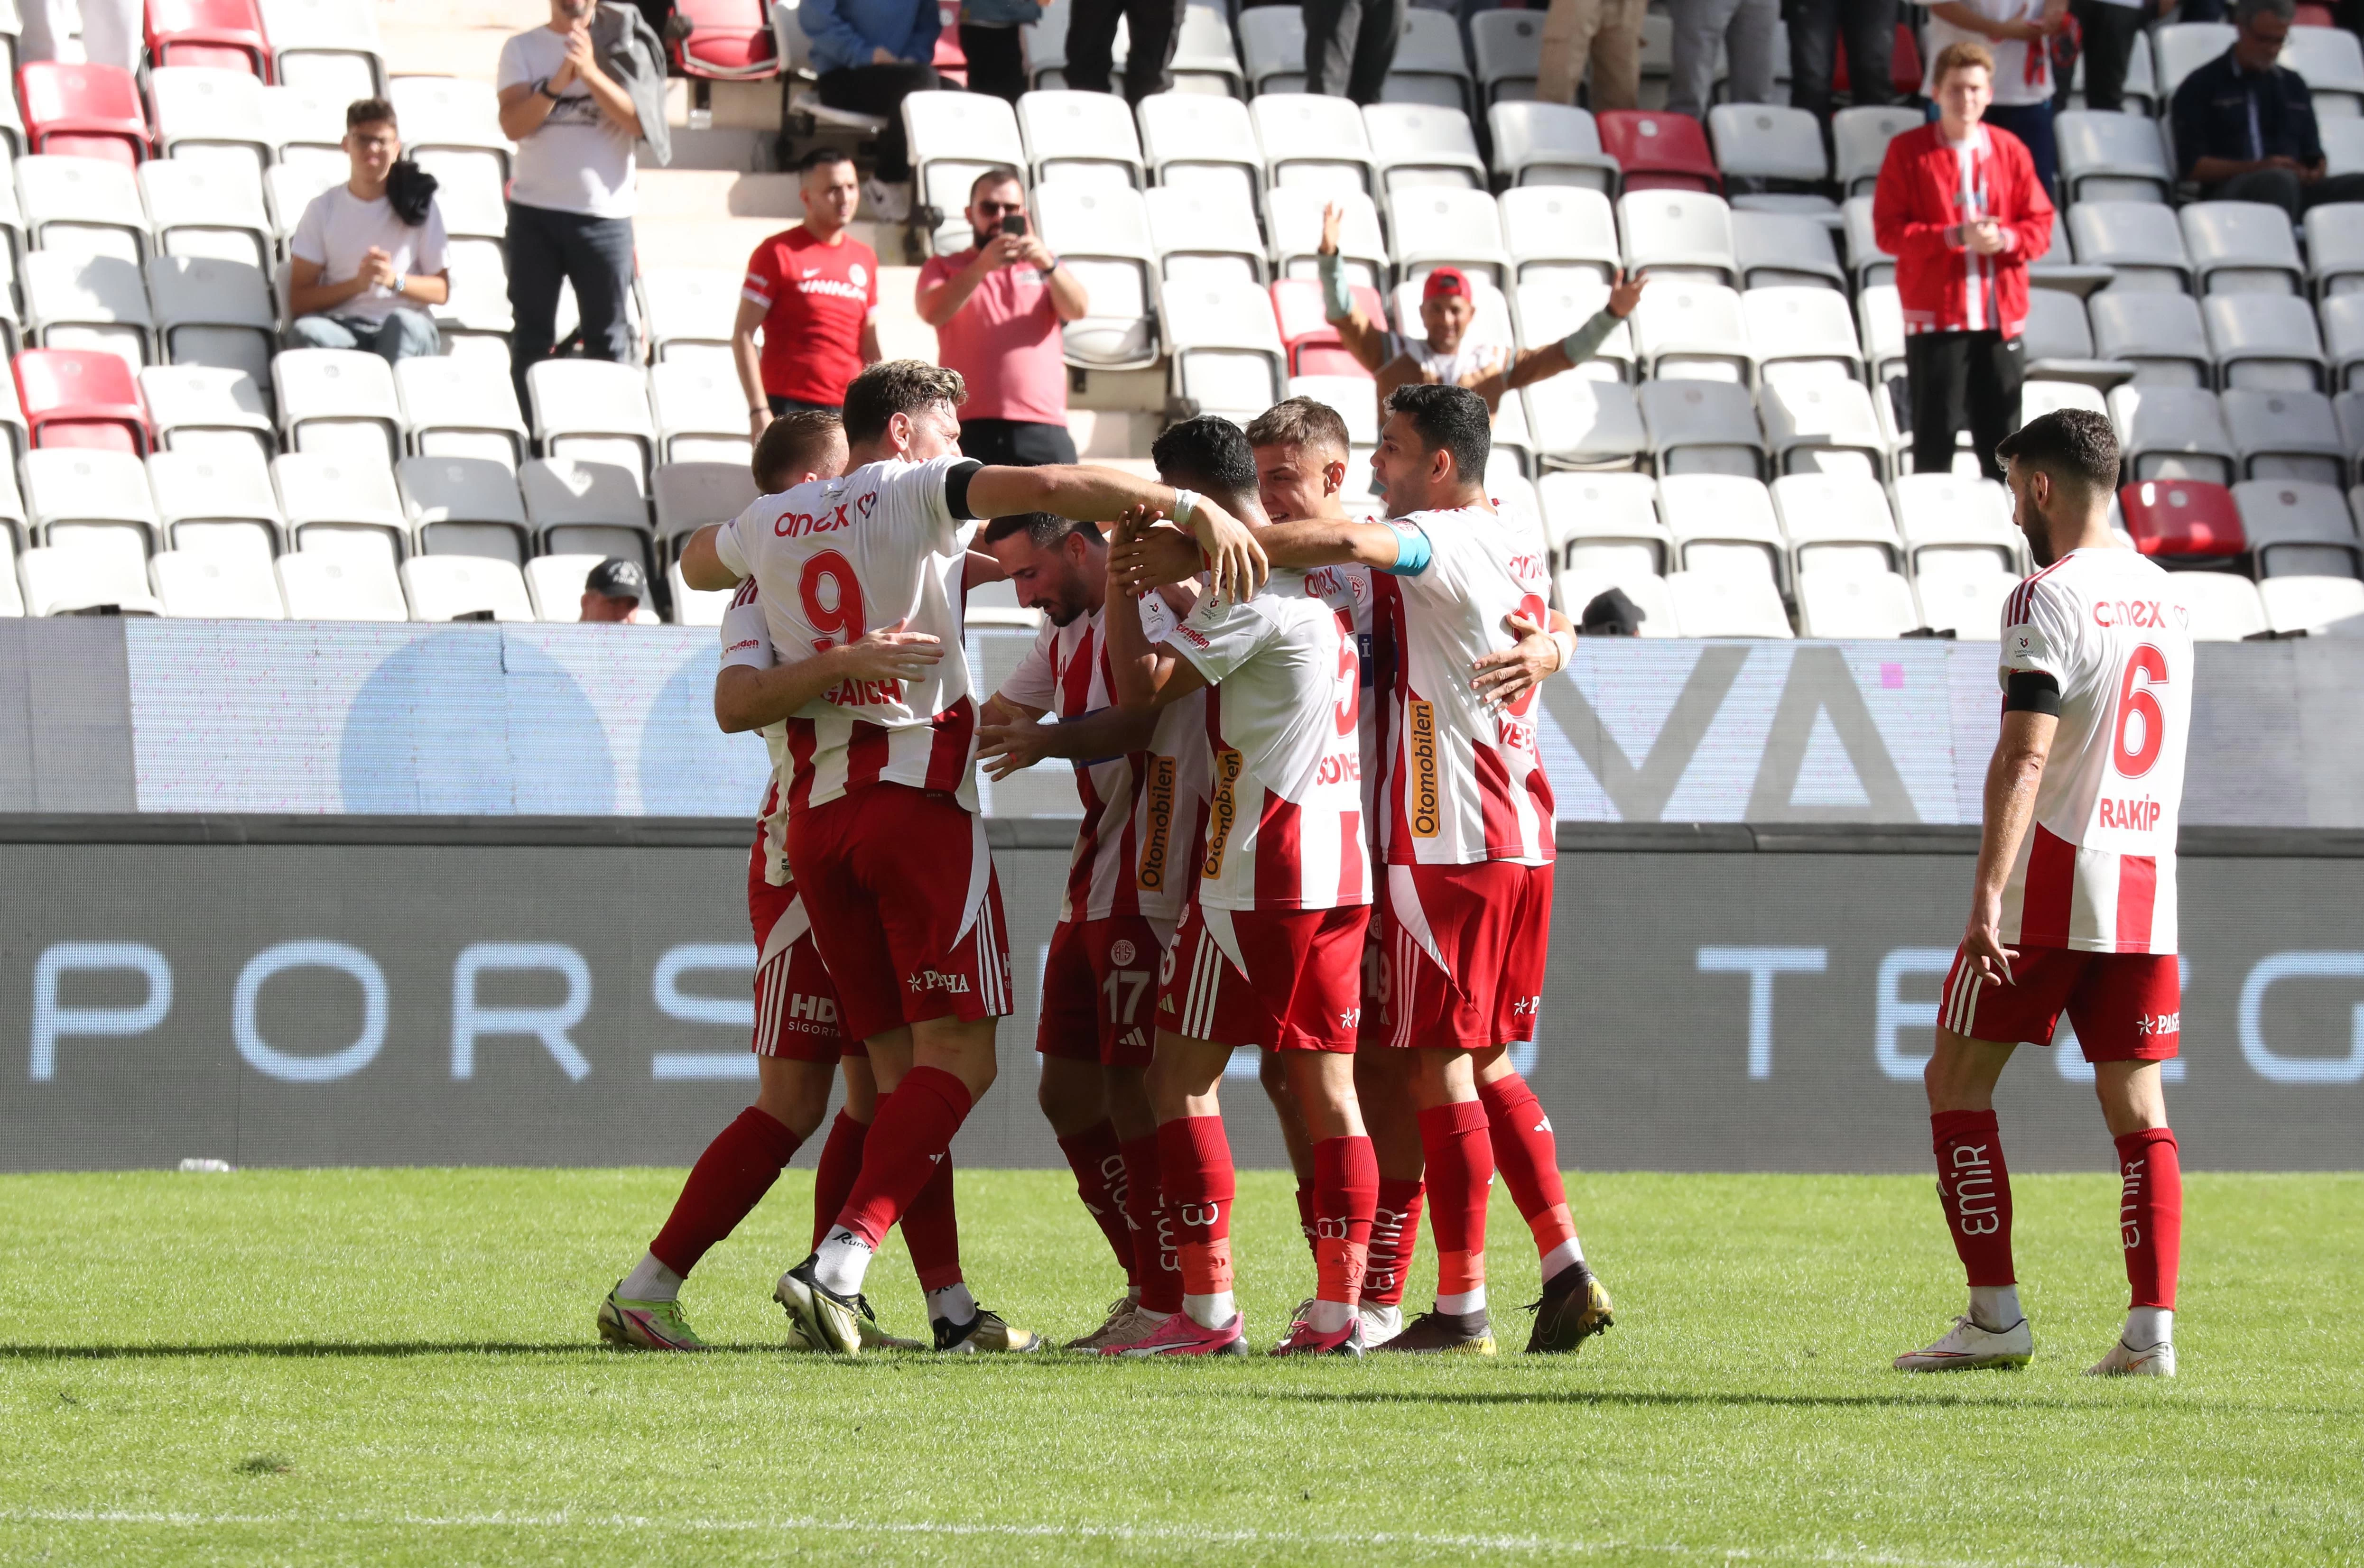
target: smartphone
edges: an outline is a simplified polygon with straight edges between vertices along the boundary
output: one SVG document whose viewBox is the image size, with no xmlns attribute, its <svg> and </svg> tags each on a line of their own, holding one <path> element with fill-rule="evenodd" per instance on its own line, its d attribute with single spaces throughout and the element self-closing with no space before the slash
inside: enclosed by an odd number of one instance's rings
<svg viewBox="0 0 2364 1568">
<path fill-rule="evenodd" d="M 1028 218 L 1022 212 L 1005 215 L 1000 221 L 1000 233 L 1009 236 L 1024 236 L 1028 231 Z"/>
</svg>

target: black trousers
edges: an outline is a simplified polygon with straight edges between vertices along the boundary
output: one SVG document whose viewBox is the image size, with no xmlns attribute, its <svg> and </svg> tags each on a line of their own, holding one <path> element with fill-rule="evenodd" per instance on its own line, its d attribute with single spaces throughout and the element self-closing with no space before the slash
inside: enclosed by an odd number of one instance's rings
<svg viewBox="0 0 2364 1568">
<path fill-rule="evenodd" d="M 775 395 L 766 394 L 766 399 L 771 414 L 775 417 L 796 411 L 824 411 L 842 414 L 842 405 L 813 403 Z"/>
<path fill-rule="evenodd" d="M 2070 0 L 2069 9 L 2079 25 L 2085 78 L 2084 99 L 2088 109 L 2116 111 L 2123 108 L 2124 90 L 2130 58 L 2150 13 L 2147 7 L 2113 5 L 2104 0 Z M 2061 82 L 2056 102 L 2064 108 L 2070 83 Z"/>
<path fill-rule="evenodd" d="M 886 124 L 877 140 L 877 178 L 891 184 L 910 178 L 907 136 L 899 111 L 902 99 L 911 93 L 936 90 L 941 82 L 931 65 L 898 61 L 892 64 L 866 64 L 821 72 L 817 83 L 822 103 L 830 107 L 885 117 Z"/>
<path fill-rule="evenodd" d="M 2023 339 L 2003 339 L 1998 330 L 1952 331 L 1913 334 L 1905 342 L 1915 473 L 1944 473 L 1952 470 L 1957 433 L 1967 422 L 1981 473 L 2001 481 L 2003 473 L 1994 450 L 2019 424 L 2025 357 Z"/>
<path fill-rule="evenodd" d="M 1791 0 L 1788 20 L 1791 75 L 1790 106 L 1807 110 L 1826 122 L 1832 114 L 1836 43 L 1843 33 L 1849 64 L 1851 102 L 1856 106 L 1887 105 L 1895 101 L 1890 78 L 1898 12 L 1897 0 Z"/>
<path fill-rule="evenodd" d="M 636 362 L 627 303 L 634 264 L 633 224 L 630 218 L 600 218 L 512 203 L 507 207 L 506 245 L 508 271 L 508 295 L 513 316 L 511 344 L 513 375 L 521 409 L 531 411 L 526 387 L 526 370 L 550 354 L 553 346 L 556 307 L 562 284 L 572 282 L 576 300 L 584 353 L 587 358 L 622 363 Z"/>
<path fill-rule="evenodd" d="M 1014 27 L 987 27 L 963 23 L 959 28 L 959 38 L 967 64 L 968 90 L 1002 98 L 1014 105 L 1028 87 L 1020 28 Z"/>
<path fill-rule="evenodd" d="M 1404 26 L 1408 0 L 1305 0 L 1302 9 L 1307 34 L 1305 93 L 1344 96 L 1363 106 L 1378 102 Z"/>
<path fill-rule="evenodd" d="M 1171 63 L 1187 0 L 1075 0 L 1065 43 L 1065 85 L 1073 90 L 1111 92 L 1112 47 L 1120 16 L 1127 22 L 1129 35 L 1129 51 L 1122 90 L 1129 103 L 1136 105 L 1145 96 L 1171 90 Z"/>
<path fill-rule="evenodd" d="M 1032 466 L 1076 463 L 1077 458 L 1072 437 L 1065 425 L 992 418 L 973 418 L 963 421 L 961 428 L 962 454 L 990 466 Z"/>
<path fill-rule="evenodd" d="M 2295 223 L 2303 211 L 2326 204 L 2364 202 L 2364 174 L 2354 173 L 2328 176 L 2308 185 L 2292 171 L 2269 168 L 2243 174 L 2202 189 L 2203 199 L 2269 203 L 2282 207 Z"/>
</svg>

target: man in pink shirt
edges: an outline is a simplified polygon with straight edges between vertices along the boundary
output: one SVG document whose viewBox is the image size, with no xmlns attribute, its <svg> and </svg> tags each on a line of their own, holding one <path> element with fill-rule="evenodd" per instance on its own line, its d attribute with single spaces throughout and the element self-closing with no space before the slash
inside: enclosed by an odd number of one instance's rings
<svg viewBox="0 0 2364 1568">
<path fill-rule="evenodd" d="M 1086 316 L 1089 300 L 1083 283 L 1061 264 L 1031 227 L 1019 174 L 1006 168 L 987 171 L 973 183 L 967 213 L 976 243 L 962 253 L 931 258 L 921 269 L 916 293 L 917 313 L 938 331 L 940 364 L 962 373 L 969 395 L 960 413 L 963 454 L 994 466 L 1074 463 L 1077 454 L 1066 427 L 1066 376 L 1061 328 Z"/>
</svg>

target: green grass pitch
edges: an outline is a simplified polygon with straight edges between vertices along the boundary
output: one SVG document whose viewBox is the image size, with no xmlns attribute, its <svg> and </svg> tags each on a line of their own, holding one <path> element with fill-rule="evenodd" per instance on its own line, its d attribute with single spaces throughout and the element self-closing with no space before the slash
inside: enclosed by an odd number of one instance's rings
<svg viewBox="0 0 2364 1568">
<path fill-rule="evenodd" d="M 593 1310 L 660 1221 L 679 1180 L 675 1172 L 471 1170 L 1 1178 L 0 1562 L 1304 1562 L 1511 1561 L 2105 1564 L 2364 1562 L 2364 1385 L 2354 1338 L 2364 1307 L 2364 1176 L 2194 1176 L 2188 1189 L 2179 1382 L 2097 1382 L 2078 1375 L 2109 1344 L 2124 1304 L 2113 1184 L 2101 1175 L 2017 1179 L 2018 1258 L 2038 1351 L 2029 1370 L 1906 1379 L 1887 1360 L 1936 1335 L 1960 1303 L 1959 1278 L 1927 1178 L 1578 1175 L 1570 1185 L 1589 1252 L 1618 1296 L 1619 1327 L 1574 1359 L 1520 1356 L 1535 1267 L 1522 1225 L 1500 1195 L 1492 1217 L 1500 1360 L 1139 1363 L 884 1355 L 849 1363 L 782 1352 L 769 1282 L 803 1253 L 810 1179 L 797 1172 L 689 1284 L 691 1319 L 730 1353 L 669 1358 L 599 1349 Z M 1017 1321 L 1065 1338 L 1097 1323 L 1114 1270 L 1062 1173 L 965 1173 L 960 1183 L 969 1273 L 981 1296 Z M 1235 1247 L 1252 1335 L 1267 1345 L 1310 1280 L 1284 1177 L 1243 1177 Z M 920 1327 L 909 1266 L 891 1246 L 870 1287 L 890 1328 Z"/>
</svg>

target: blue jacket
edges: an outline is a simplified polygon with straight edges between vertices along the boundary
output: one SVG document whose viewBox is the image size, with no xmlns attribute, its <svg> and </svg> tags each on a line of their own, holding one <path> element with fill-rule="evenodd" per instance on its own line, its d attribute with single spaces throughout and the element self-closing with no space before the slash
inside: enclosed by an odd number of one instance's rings
<svg viewBox="0 0 2364 1568">
<path fill-rule="evenodd" d="M 2280 154 L 2310 167 L 2324 158 L 2309 88 L 2296 72 L 2279 65 L 2262 72 L 2244 72 L 2229 49 L 2224 55 L 2193 70 L 2178 87 L 2170 106 L 2180 173 L 2188 177 L 2196 159 L 2211 156 L 2245 161 Z"/>
<path fill-rule="evenodd" d="M 941 21 L 936 0 L 802 0 L 798 6 L 798 21 L 810 41 L 813 65 L 823 72 L 870 64 L 875 48 L 885 48 L 905 61 L 931 62 Z"/>
</svg>

